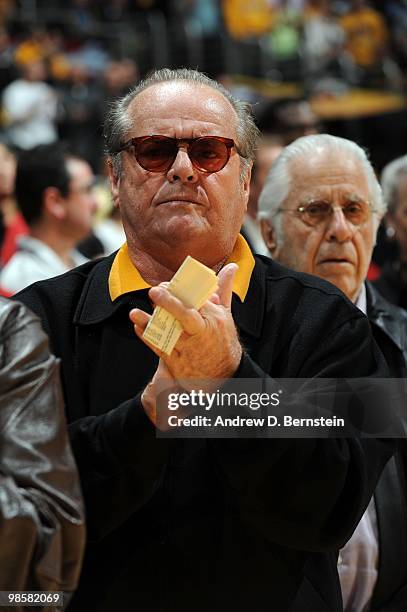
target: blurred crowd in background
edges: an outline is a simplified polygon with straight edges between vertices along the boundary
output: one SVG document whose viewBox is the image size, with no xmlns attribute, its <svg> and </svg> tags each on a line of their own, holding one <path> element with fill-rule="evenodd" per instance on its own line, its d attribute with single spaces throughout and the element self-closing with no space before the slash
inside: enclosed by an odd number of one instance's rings
<svg viewBox="0 0 407 612">
<path fill-rule="evenodd" d="M 186 66 L 198 69 L 217 79 L 237 96 L 251 102 L 260 129 L 274 152 L 303 134 L 324 131 L 349 138 L 368 148 L 378 174 L 389 161 L 405 153 L 407 114 L 405 102 L 407 54 L 407 0 L 391 0 L 387 2 L 366 2 L 362 0 L 179 0 L 22 0 L 0 0 L 0 129 L 1 157 L 0 192 L 3 213 L 1 266 L 5 264 L 17 247 L 16 237 L 29 231 L 26 221 L 17 211 L 13 191 L 6 178 L 7 170 L 21 153 L 42 145 L 62 142 L 69 154 L 86 161 L 95 177 L 95 203 L 92 225 L 105 219 L 115 237 L 107 248 L 93 233 L 80 248 L 84 255 L 91 257 L 113 250 L 124 239 L 117 212 L 112 211 L 103 153 L 103 118 L 110 101 L 124 94 L 153 68 Z M 375 256 L 378 266 L 395 255 L 383 229 Z M 263 171 L 255 167 L 253 193 Z M 253 197 L 249 215 L 255 220 L 257 200 Z"/>
<path fill-rule="evenodd" d="M 252 102 L 262 97 L 247 85 L 235 88 L 233 77 L 254 77 L 275 83 L 299 83 L 305 96 L 341 94 L 352 88 L 364 87 L 401 92 L 406 88 L 405 68 L 407 63 L 407 1 L 366 3 L 362 0 L 343 1 L 309 0 L 222 0 L 115 0 L 109 3 L 98 0 L 49 1 L 45 0 L 0 0 L 0 73 L 2 142 L 23 149 L 60 138 L 69 142 L 71 148 L 89 161 L 95 171 L 101 172 L 101 126 L 107 103 L 124 93 L 152 68 L 188 66 L 198 69 L 232 87 Z"/>
</svg>

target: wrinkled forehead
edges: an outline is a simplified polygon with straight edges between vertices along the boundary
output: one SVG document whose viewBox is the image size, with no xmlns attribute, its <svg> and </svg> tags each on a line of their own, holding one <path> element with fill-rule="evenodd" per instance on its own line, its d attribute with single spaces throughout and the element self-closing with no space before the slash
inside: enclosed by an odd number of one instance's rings
<svg viewBox="0 0 407 612">
<path fill-rule="evenodd" d="M 363 199 L 370 200 L 371 198 L 369 183 L 364 166 L 361 161 L 351 154 L 347 153 L 346 154 L 333 150 L 324 150 L 320 149 L 310 154 L 300 156 L 293 159 L 290 163 L 290 171 L 292 187 L 304 190 L 319 191 L 325 188 L 329 188 L 342 187 L 343 189 L 350 190 Z"/>
<path fill-rule="evenodd" d="M 236 139 L 237 115 L 231 104 L 221 93 L 209 86 L 185 81 L 170 81 L 152 85 L 138 94 L 130 104 L 127 111 L 134 135 L 148 134 L 161 125 L 168 127 L 174 126 L 175 131 L 181 126 L 193 128 L 200 125 L 204 132 L 227 136 Z"/>
</svg>

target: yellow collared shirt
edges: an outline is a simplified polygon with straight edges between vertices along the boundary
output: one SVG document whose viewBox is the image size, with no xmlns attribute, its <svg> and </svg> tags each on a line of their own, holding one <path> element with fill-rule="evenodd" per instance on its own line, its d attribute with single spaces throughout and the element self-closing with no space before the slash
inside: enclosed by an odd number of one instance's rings
<svg viewBox="0 0 407 612">
<path fill-rule="evenodd" d="M 125 293 L 151 288 L 151 285 L 144 280 L 140 273 L 131 260 L 127 243 L 125 243 L 118 252 L 113 262 L 109 277 L 109 291 L 112 302 Z M 234 279 L 233 292 L 237 294 L 243 303 L 249 287 L 250 280 L 255 263 L 254 258 L 248 245 L 243 236 L 239 234 L 232 252 L 226 263 L 236 263 L 239 267 Z"/>
</svg>

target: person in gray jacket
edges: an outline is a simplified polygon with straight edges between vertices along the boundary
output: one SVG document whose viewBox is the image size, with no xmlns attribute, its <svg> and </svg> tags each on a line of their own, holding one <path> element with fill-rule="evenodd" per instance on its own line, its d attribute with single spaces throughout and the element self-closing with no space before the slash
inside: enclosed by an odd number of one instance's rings
<svg viewBox="0 0 407 612">
<path fill-rule="evenodd" d="M 60 386 L 58 360 L 49 353 L 48 339 L 42 330 L 38 319 L 23 304 L 0 298 L 0 591 L 64 591 L 65 605 L 76 587 L 79 577 L 85 540 L 84 513 L 78 475 L 68 440 Z M 0 606 L 8 602 L 1 601 Z"/>
</svg>

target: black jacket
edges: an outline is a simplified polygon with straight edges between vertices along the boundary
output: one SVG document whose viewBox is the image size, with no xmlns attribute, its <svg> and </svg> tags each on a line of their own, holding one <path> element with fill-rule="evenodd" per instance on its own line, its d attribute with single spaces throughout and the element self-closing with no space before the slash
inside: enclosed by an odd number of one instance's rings
<svg viewBox="0 0 407 612">
<path fill-rule="evenodd" d="M 387 464 L 381 476 L 375 491 L 375 502 L 378 521 L 379 543 L 379 568 L 378 579 L 371 603 L 371 612 L 405 612 L 407 608 L 407 476 L 406 441 L 402 440 L 400 450 Z M 372 326 L 373 333 L 386 359 L 392 378 L 407 377 L 407 312 L 384 299 L 373 285 L 367 281 L 366 285 L 367 299 L 367 315 Z"/>
<path fill-rule="evenodd" d="M 391 303 L 382 296 L 375 286 L 372 283 L 366 282 L 367 300 L 367 315 L 372 325 L 375 337 L 384 355 L 389 366 L 391 376 L 397 378 L 403 378 L 407 376 L 407 311 Z"/>
<path fill-rule="evenodd" d="M 95 262 L 91 262 L 57 278 L 37 283 L 17 296 L 37 312 L 50 336 L 54 352 L 61 357 L 70 434 L 84 489 L 90 539 L 81 584 L 70 608 L 74 610 L 140 610 L 144 612 L 246 610 L 286 612 L 291 606 L 307 566 L 309 590 L 317 592 L 326 612 L 342 610 L 335 551 L 347 541 L 370 499 L 381 470 L 393 451 L 391 441 L 347 439 L 156 440 L 155 430 L 141 408 L 139 393 L 154 374 L 158 358 L 135 336 L 127 315 L 133 306 L 152 312 L 146 290 L 124 295 L 111 303 L 106 282 L 114 256 Z M 235 377 L 345 377 L 384 374 L 382 357 L 371 340 L 368 321 L 336 288 L 315 278 L 293 272 L 258 256 L 245 303 L 234 297 L 233 315 L 246 351 Z"/>
<path fill-rule="evenodd" d="M 388 302 L 404 309 L 407 309 L 407 263 L 396 260 L 396 261 L 386 263 L 383 267 L 379 278 L 371 283 L 385 299 Z"/>
<path fill-rule="evenodd" d="M 72 592 L 78 582 L 85 540 L 84 516 L 78 476 L 68 441 L 59 376 L 58 362 L 49 352 L 47 339 L 37 319 L 22 305 L 0 297 L 0 591 L 49 590 Z"/>
</svg>

